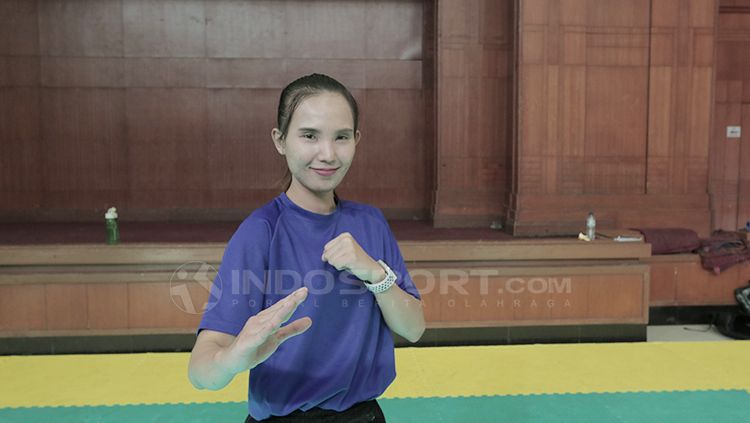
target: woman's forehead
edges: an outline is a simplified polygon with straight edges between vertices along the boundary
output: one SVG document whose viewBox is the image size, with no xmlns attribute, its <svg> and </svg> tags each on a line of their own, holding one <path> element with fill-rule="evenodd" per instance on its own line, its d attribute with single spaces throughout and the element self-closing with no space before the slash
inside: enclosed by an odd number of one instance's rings
<svg viewBox="0 0 750 423">
<path fill-rule="evenodd" d="M 352 129 L 353 123 L 353 117 L 351 109 L 346 99 L 341 95 L 337 93 L 326 92 L 311 96 L 303 100 L 297 107 L 292 117 L 291 126 L 298 127 L 331 127 L 337 129 Z"/>
</svg>

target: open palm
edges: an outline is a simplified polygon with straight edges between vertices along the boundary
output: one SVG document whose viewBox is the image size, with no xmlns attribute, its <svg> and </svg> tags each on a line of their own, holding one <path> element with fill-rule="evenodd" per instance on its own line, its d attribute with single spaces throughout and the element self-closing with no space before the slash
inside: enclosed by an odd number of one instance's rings
<svg viewBox="0 0 750 423">
<path fill-rule="evenodd" d="M 308 317 L 301 318 L 283 327 L 280 326 L 289 320 L 299 305 L 306 299 L 308 292 L 307 288 L 303 287 L 268 308 L 249 318 L 235 340 L 234 346 L 244 369 L 252 368 L 263 362 L 276 351 L 280 344 L 292 337 L 304 332 L 312 325 L 312 320 Z"/>
</svg>

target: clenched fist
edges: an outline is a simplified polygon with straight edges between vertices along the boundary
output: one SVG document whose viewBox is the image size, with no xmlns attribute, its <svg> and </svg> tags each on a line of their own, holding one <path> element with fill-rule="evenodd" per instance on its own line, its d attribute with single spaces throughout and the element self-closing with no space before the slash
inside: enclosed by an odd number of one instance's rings
<svg viewBox="0 0 750 423">
<path fill-rule="evenodd" d="M 385 278 L 386 274 L 384 270 L 377 261 L 370 257 L 358 243 L 350 233 L 346 232 L 339 235 L 324 246 L 324 250 L 321 259 L 340 271 L 345 269 L 361 280 L 371 283 L 376 283 Z"/>
</svg>

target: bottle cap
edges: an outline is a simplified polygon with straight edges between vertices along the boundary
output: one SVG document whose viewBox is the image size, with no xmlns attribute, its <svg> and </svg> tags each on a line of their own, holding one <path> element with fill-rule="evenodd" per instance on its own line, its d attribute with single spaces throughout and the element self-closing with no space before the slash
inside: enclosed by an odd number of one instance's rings
<svg viewBox="0 0 750 423">
<path fill-rule="evenodd" d="M 108 209 L 105 215 L 105 219 L 117 219 L 118 217 L 118 215 L 115 207 L 112 207 Z"/>
</svg>

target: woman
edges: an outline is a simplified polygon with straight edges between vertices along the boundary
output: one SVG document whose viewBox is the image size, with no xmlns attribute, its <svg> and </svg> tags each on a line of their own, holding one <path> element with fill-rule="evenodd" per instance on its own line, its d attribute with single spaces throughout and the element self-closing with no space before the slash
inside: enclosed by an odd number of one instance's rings
<svg viewBox="0 0 750 423">
<path fill-rule="evenodd" d="M 278 126 L 271 133 L 276 150 L 287 159 L 289 181 L 285 192 L 251 214 L 240 226 L 227 245 L 211 294 L 212 299 L 203 316 L 189 364 L 189 378 L 196 388 L 217 390 L 227 385 L 237 373 L 250 369 L 249 414 L 246 421 L 325 421 L 329 422 L 386 421 L 375 399 L 380 396 L 395 378 L 394 349 L 390 330 L 415 343 L 421 336 L 425 327 L 420 295 L 411 280 L 396 242 L 382 213 L 373 207 L 339 199 L 334 192 L 351 165 L 359 139 L 357 103 L 349 91 L 337 81 L 325 75 L 311 74 L 292 82 L 282 91 L 278 109 Z"/>
</svg>

